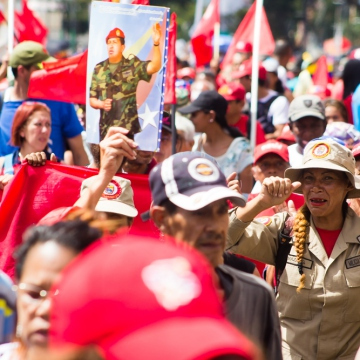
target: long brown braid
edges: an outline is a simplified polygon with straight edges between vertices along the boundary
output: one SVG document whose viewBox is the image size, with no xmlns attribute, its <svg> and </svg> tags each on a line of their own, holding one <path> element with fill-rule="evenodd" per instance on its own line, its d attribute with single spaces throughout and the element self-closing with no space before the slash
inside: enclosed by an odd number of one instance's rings
<svg viewBox="0 0 360 360">
<path fill-rule="evenodd" d="M 305 203 L 298 211 L 295 218 L 294 222 L 293 231 L 294 245 L 296 249 L 297 256 L 297 260 L 299 272 L 301 276 L 300 279 L 300 285 L 296 290 L 298 294 L 301 289 L 305 287 L 305 275 L 303 271 L 303 256 L 305 248 L 305 244 L 308 237 L 309 232 L 310 220 L 310 212 Z"/>
</svg>

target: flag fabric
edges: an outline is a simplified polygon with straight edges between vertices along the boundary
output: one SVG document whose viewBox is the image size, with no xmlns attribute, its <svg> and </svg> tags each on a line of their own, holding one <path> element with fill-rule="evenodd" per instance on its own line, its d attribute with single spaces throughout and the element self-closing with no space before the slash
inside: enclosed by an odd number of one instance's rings
<svg viewBox="0 0 360 360">
<path fill-rule="evenodd" d="M 43 167 L 32 167 L 25 162 L 6 189 L 3 196 L 0 208 L 1 223 L 0 230 L 0 268 L 13 278 L 14 273 L 14 264 L 13 253 L 22 241 L 22 234 L 29 226 L 34 225 L 43 217 L 51 211 L 60 207 L 72 206 L 79 197 L 81 183 L 84 179 L 97 174 L 97 170 L 82 167 L 70 166 L 49 162 Z M 151 197 L 147 175 L 119 174 L 130 180 L 134 193 L 134 203 L 140 214 L 150 209 Z M 134 220 L 131 232 L 156 236 L 158 232 L 151 221 L 143 222 L 138 215 Z"/>
<path fill-rule="evenodd" d="M 233 37 L 233 39 L 226 53 L 222 63 L 222 68 L 228 65 L 231 65 L 233 57 L 236 51 L 236 45 L 239 41 L 248 42 L 253 44 L 254 32 L 255 18 L 256 4 L 256 0 L 252 5 L 241 22 Z M 260 55 L 272 55 L 275 48 L 275 43 L 269 23 L 267 17 L 264 7 L 262 7 L 261 22 L 261 28 L 260 47 L 259 51 Z"/>
<path fill-rule="evenodd" d="M 191 41 L 193 52 L 195 56 L 196 60 L 196 67 L 200 67 L 205 65 L 209 63 L 213 56 L 213 51 L 212 40 L 214 33 L 214 27 L 215 23 L 220 23 L 219 0 L 211 0 L 211 1 L 202 18 L 200 22 L 196 28 L 192 36 Z"/>
<path fill-rule="evenodd" d="M 313 75 L 313 81 L 314 85 L 320 86 L 324 87 L 325 90 L 328 84 L 328 73 L 326 56 L 324 55 L 318 59 L 316 69 Z"/>
<path fill-rule="evenodd" d="M 175 81 L 176 83 L 176 46 L 177 32 L 176 13 L 171 13 L 171 20 L 169 28 L 169 36 L 167 62 L 166 80 L 165 89 L 165 95 L 164 100 L 165 104 L 176 104 Z"/>
<path fill-rule="evenodd" d="M 46 26 L 41 22 L 28 7 L 27 0 L 22 0 L 22 13 L 15 11 L 15 30 L 14 28 L 16 38 L 20 42 L 28 40 L 39 42 L 45 46 L 48 30 Z"/>
<path fill-rule="evenodd" d="M 54 62 L 43 62 L 43 69 L 33 72 L 31 76 L 28 93 L 28 97 L 38 99 L 53 100 L 73 103 L 84 104 L 86 103 L 86 80 L 87 58 L 87 50 L 83 53 L 66 59 L 59 60 Z"/>
<path fill-rule="evenodd" d="M 6 20 L 6 19 L 2 11 L 0 9 L 0 24 L 7 21 Z"/>
<path fill-rule="evenodd" d="M 150 1 L 148 0 L 133 0 L 132 3 L 132 4 L 145 5 L 150 5 Z"/>
</svg>

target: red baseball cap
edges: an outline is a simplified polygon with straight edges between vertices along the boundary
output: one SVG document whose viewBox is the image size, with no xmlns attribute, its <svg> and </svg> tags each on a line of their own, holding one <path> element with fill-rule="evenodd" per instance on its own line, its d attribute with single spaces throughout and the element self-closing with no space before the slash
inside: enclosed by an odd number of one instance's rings
<svg viewBox="0 0 360 360">
<path fill-rule="evenodd" d="M 252 48 L 252 44 L 248 42 L 240 41 L 236 44 L 235 48 L 237 52 L 250 53 L 251 53 L 253 49 Z"/>
<path fill-rule="evenodd" d="M 256 164 L 260 158 L 268 154 L 275 154 L 281 157 L 285 162 L 289 162 L 289 159 L 288 146 L 280 142 L 274 140 L 270 140 L 266 142 L 259 145 L 255 147 L 254 152 L 254 163 Z"/>
<path fill-rule="evenodd" d="M 50 346 L 55 347 L 98 345 L 107 359 L 146 359 L 150 360 L 167 359 L 178 360 L 205 359 L 226 354 L 236 354 L 252 360 L 257 352 L 253 344 L 236 330 L 224 317 L 222 304 L 215 286 L 213 269 L 202 255 L 185 244 L 177 244 L 171 239 L 164 243 L 156 239 L 124 235 L 105 242 L 78 257 L 65 271 L 61 280 L 53 287 L 59 290 L 53 298 L 50 333 Z"/>
<path fill-rule="evenodd" d="M 177 72 L 177 78 L 179 79 L 183 79 L 184 77 L 188 77 L 195 80 L 196 72 L 193 68 L 189 67 L 184 67 L 186 68 L 179 69 Z"/>
<path fill-rule="evenodd" d="M 352 149 L 352 153 L 355 159 L 357 160 L 359 160 L 355 158 L 359 156 L 360 156 L 360 144 L 358 144 Z"/>
<path fill-rule="evenodd" d="M 240 84 L 231 83 L 227 83 L 219 88 L 218 93 L 224 97 L 227 101 L 240 100 L 244 100 L 246 91 L 244 87 Z"/>
<path fill-rule="evenodd" d="M 106 38 L 106 44 L 110 38 L 121 38 L 125 39 L 125 37 L 124 33 L 121 29 L 117 28 L 113 28 L 109 33 Z"/>
<path fill-rule="evenodd" d="M 249 60 L 245 60 L 239 67 L 239 70 L 232 73 L 232 75 L 231 75 L 233 79 L 239 79 L 246 76 L 251 76 L 252 74 L 252 59 L 247 59 Z M 265 67 L 261 65 L 259 65 L 259 79 L 262 80 L 266 80 L 267 76 L 267 73 Z"/>
</svg>

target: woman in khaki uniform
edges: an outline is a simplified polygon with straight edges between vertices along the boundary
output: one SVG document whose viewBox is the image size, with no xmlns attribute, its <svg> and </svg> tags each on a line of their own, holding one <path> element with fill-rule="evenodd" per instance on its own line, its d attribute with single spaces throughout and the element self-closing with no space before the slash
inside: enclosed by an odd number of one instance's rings
<svg viewBox="0 0 360 360">
<path fill-rule="evenodd" d="M 302 167 L 286 169 L 285 179 L 273 177 L 264 180 L 261 193 L 242 208 L 236 208 L 231 212 L 228 239 L 228 247 L 233 251 L 270 264 L 274 264 L 279 248 L 279 240 L 283 234 L 292 236 L 292 245 L 278 288 L 277 302 L 282 329 L 283 349 L 284 359 L 336 359 L 347 360 L 353 359 L 360 345 L 360 219 L 346 203 L 346 199 L 360 197 L 360 182 L 355 176 L 355 161 L 351 151 L 330 139 L 318 139 L 309 143 L 305 149 Z M 280 204 L 293 192 L 304 193 L 305 205 L 293 216 L 287 213 L 280 213 L 272 217 L 253 220 L 258 213 L 271 206 Z"/>
</svg>

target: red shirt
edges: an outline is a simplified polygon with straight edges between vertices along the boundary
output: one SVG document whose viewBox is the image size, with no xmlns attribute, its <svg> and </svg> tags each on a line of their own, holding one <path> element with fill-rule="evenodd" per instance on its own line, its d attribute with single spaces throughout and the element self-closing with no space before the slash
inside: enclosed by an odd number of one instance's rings
<svg viewBox="0 0 360 360">
<path fill-rule="evenodd" d="M 247 130 L 247 123 L 249 118 L 246 114 L 242 114 L 238 122 L 230 126 L 237 128 L 245 137 L 248 137 Z M 264 130 L 259 122 L 256 122 L 256 145 L 266 142 Z"/>
<path fill-rule="evenodd" d="M 330 258 L 331 253 L 342 229 L 334 230 L 329 230 L 317 228 L 316 229 L 320 237 L 328 257 Z"/>
</svg>

